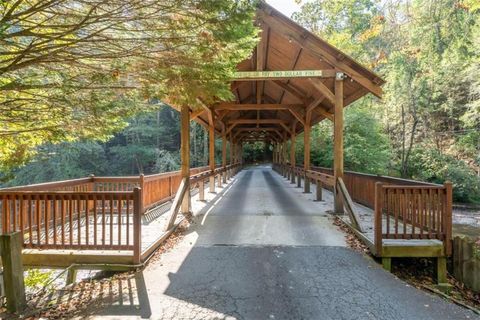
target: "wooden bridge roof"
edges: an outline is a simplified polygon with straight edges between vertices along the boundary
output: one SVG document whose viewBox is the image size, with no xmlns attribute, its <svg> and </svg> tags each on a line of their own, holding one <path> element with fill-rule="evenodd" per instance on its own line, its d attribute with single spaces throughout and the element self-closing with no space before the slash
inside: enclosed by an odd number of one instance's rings
<svg viewBox="0 0 480 320">
<path fill-rule="evenodd" d="M 333 121 L 335 100 L 334 89 L 335 78 L 338 72 L 345 77 L 343 88 L 343 102 L 344 108 L 370 92 L 381 99 L 384 80 L 342 52 L 288 18 L 262 0 L 257 11 L 256 22 L 261 29 L 261 39 L 250 58 L 238 64 L 238 71 L 285 71 L 314 70 L 322 73 L 322 76 L 309 77 L 295 76 L 262 77 L 265 73 L 241 74 L 231 84 L 231 89 L 235 96 L 235 101 L 221 102 L 212 106 L 205 106 L 204 110 L 192 111 L 192 118 L 205 125 L 214 123 L 216 133 L 230 135 L 237 141 L 254 140 L 285 141 L 292 132 L 299 133 L 304 131 L 306 110 L 312 110 L 310 125 L 313 125 L 327 118 Z M 248 79 L 243 76 L 254 76 Z"/>
</svg>

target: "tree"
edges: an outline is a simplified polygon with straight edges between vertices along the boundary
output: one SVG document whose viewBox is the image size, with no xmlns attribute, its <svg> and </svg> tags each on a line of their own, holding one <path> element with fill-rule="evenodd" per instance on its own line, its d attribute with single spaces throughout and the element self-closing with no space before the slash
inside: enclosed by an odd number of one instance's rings
<svg viewBox="0 0 480 320">
<path fill-rule="evenodd" d="M 105 140 L 115 131 L 126 125 L 125 118 L 149 107 L 148 101 L 152 98 L 168 101 L 176 105 L 188 104 L 194 107 L 199 97 L 206 102 L 230 97 L 228 82 L 237 64 L 249 55 L 256 42 L 256 29 L 253 24 L 254 4 L 248 0 L 237 1 L 229 0 L 163 0 L 57 0 L 35 1 L 16 0 L 0 2 L 0 109 L 0 161 L 4 167 L 24 162 L 37 146 L 45 142 L 71 141 L 85 138 Z"/>
<path fill-rule="evenodd" d="M 102 175 L 108 174 L 108 167 L 107 154 L 104 148 L 101 144 L 95 142 L 81 141 L 82 142 L 51 144 L 46 144 L 41 146 L 35 158 L 25 166 L 16 169 L 12 175 L 4 176 L 2 180 L 10 180 L 4 186 L 19 185 L 24 185 L 45 182 L 79 178 L 87 176 L 91 174 Z"/>
</svg>

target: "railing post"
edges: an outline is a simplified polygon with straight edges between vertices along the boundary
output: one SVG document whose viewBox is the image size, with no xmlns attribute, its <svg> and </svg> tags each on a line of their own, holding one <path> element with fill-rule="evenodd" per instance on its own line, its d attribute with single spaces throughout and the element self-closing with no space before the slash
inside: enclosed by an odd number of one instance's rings
<svg viewBox="0 0 480 320">
<path fill-rule="evenodd" d="M 88 191 L 95 191 L 95 176 L 94 174 L 90 174 L 89 176 L 90 180 Z"/>
<path fill-rule="evenodd" d="M 211 193 L 215 193 L 215 174 L 214 170 L 212 170 L 211 175 L 209 179 L 209 192 Z"/>
<path fill-rule="evenodd" d="M 205 201 L 205 181 L 203 177 L 202 177 L 199 182 L 199 201 Z"/>
<path fill-rule="evenodd" d="M 142 209 L 141 211 L 142 215 L 145 211 L 145 207 L 144 209 L 143 205 L 145 203 L 145 199 L 143 197 L 146 197 L 147 195 L 147 193 L 145 191 L 145 177 L 143 173 L 139 175 L 139 186 L 142 191 Z"/>
<path fill-rule="evenodd" d="M 297 170 L 297 187 L 300 188 L 301 188 L 301 177 L 302 177 L 300 172 L 301 171 Z"/>
<path fill-rule="evenodd" d="M 322 201 L 322 184 L 320 180 L 316 180 L 316 201 Z"/>
<path fill-rule="evenodd" d="M 133 196 L 134 204 L 134 215 L 133 217 L 134 235 L 133 264 L 140 264 L 141 260 L 141 226 L 142 210 L 143 206 L 142 201 L 142 188 L 134 188 L 134 198 Z"/>
<path fill-rule="evenodd" d="M 217 185 L 220 189 L 222 186 L 222 172 L 219 172 L 218 176 L 217 177 L 218 181 L 217 179 Z"/>
<path fill-rule="evenodd" d="M 7 310 L 13 313 L 23 310 L 26 305 L 22 257 L 22 250 L 23 240 L 20 232 L 12 232 L 14 233 L 0 235 L 0 248 L 3 267 L 3 275 L 5 291 L 7 306 Z"/>
<path fill-rule="evenodd" d="M 310 193 L 310 179 L 307 175 L 307 173 L 305 170 L 304 183 L 304 193 Z"/>
<path fill-rule="evenodd" d="M 376 252 L 375 253 L 376 256 L 382 256 L 382 216 L 383 207 L 382 209 L 383 201 L 383 196 L 382 183 L 376 181 L 375 188 L 375 211 L 374 222 L 375 228 L 374 233 L 374 243 Z M 387 218 L 388 220 L 388 215 Z"/>
<path fill-rule="evenodd" d="M 452 252 L 452 243 L 451 245 L 452 239 L 452 212 L 453 190 L 451 182 L 447 181 L 444 185 L 446 191 L 445 218 L 445 238 L 444 242 L 445 252 L 447 256 L 450 256 Z"/>
</svg>

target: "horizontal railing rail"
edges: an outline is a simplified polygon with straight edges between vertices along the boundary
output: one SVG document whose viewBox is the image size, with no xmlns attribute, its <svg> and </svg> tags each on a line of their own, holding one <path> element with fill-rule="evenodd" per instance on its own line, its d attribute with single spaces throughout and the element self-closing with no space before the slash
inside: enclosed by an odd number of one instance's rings
<svg viewBox="0 0 480 320">
<path fill-rule="evenodd" d="M 373 209 L 375 205 L 375 185 L 378 181 L 384 184 L 409 185 L 439 186 L 442 185 L 406 179 L 386 176 L 362 173 L 350 171 L 345 171 L 343 177 L 346 188 L 354 201 Z M 312 166 L 311 170 L 333 175 L 333 169 Z"/>
<path fill-rule="evenodd" d="M 99 177 L 91 176 L 86 178 L 9 188 L 0 189 L 0 229 L 2 233 L 21 232 L 24 248 L 39 249 L 102 250 L 117 250 L 132 251 L 134 263 L 139 263 L 141 254 L 141 218 L 147 209 L 170 200 L 174 197 L 181 182 L 180 171 L 145 176 L 109 177 Z M 233 176 L 240 168 L 239 163 L 211 170 L 207 167 L 191 168 L 190 186 L 203 185 L 204 180 L 209 177 Z"/>
<path fill-rule="evenodd" d="M 360 231 L 362 228 L 354 207 L 352 200 L 375 210 L 374 221 L 374 240 L 377 252 L 381 252 L 383 239 L 435 239 L 443 241 L 446 255 L 451 255 L 452 219 L 452 186 L 450 182 L 442 185 L 412 180 L 346 171 L 343 178 L 336 182 L 331 169 L 311 166 L 311 170 L 305 170 L 301 167 L 275 163 L 272 168 L 288 178 L 293 176 L 292 183 L 296 177 L 299 187 L 301 179 L 309 179 L 332 191 L 335 186 L 339 188 L 347 211 Z M 321 199 L 321 188 L 317 188 L 317 200 Z"/>
<path fill-rule="evenodd" d="M 92 175 L 88 177 L 84 178 L 53 182 L 6 188 L 0 189 L 0 192 L 35 191 L 60 191 L 83 192 L 95 191 L 114 192 L 132 191 L 137 187 L 141 187 L 143 196 L 142 203 L 142 212 L 144 213 L 149 209 L 173 199 L 181 181 L 180 171 L 169 172 L 149 175 L 131 176 L 123 176 L 99 177 Z M 204 166 L 190 169 L 191 175 L 194 176 L 201 173 L 211 176 L 212 172 L 208 166 Z M 217 166 L 213 174 L 217 175 L 227 171 L 234 165 L 229 165 L 224 168 Z"/>
<path fill-rule="evenodd" d="M 113 192 L 95 191 L 80 192 L 62 191 L 0 191 L 2 219 L 2 233 L 21 232 L 24 248 L 47 249 L 111 250 L 136 250 L 135 233 L 140 232 L 141 198 L 141 190 L 137 188 L 132 191 L 117 191 Z"/>
<path fill-rule="evenodd" d="M 448 182 L 441 186 L 415 185 L 406 186 L 404 185 L 385 185 L 379 182 L 376 184 L 375 219 L 374 217 L 375 228 L 375 245 L 378 246 L 377 251 L 382 244 L 382 239 L 435 239 L 443 241 L 446 255 L 451 255 L 452 219 L 452 184 Z"/>
</svg>

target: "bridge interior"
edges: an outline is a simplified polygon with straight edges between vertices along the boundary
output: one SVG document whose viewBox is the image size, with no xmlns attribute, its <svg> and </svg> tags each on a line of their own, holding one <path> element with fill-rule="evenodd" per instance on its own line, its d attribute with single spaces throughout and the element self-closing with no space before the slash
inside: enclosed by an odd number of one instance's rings
<svg viewBox="0 0 480 320">
<path fill-rule="evenodd" d="M 255 21 L 261 29 L 261 39 L 251 57 L 238 66 L 238 73 L 230 84 L 234 100 L 206 104 L 199 98 L 196 105 L 173 106 L 181 113 L 181 168 L 179 172 L 133 177 L 91 177 L 48 184 L 5 189 L 0 191 L 3 233 L 19 231 L 23 240 L 24 260 L 30 265 L 67 266 L 73 263 L 142 265 L 174 230 L 183 217 L 195 213 L 200 215 L 180 246 L 165 257 L 165 262 L 144 273 L 137 283 L 142 283 L 141 312 L 180 317 L 184 309 L 192 318 L 204 311 L 212 318 L 232 316 L 242 318 L 317 318 L 319 312 L 325 312 L 325 318 L 378 318 L 379 313 L 401 319 L 454 317 L 462 312 L 411 289 L 406 289 L 390 276 L 379 271 L 371 261 L 345 247 L 344 235 L 333 225 L 331 213 L 348 215 L 347 221 L 376 256 L 382 258 L 384 268 L 391 269 L 391 257 L 433 257 L 437 259 L 438 283 L 446 283 L 446 259 L 451 253 L 451 184 L 437 185 L 394 179 L 386 181 L 374 176 L 360 180 L 357 175 L 345 175 L 343 160 L 343 108 L 369 93 L 381 98 L 383 80 L 335 48 L 286 17 L 261 0 Z M 311 127 L 320 121 L 333 121 L 333 168 L 324 172 L 313 169 L 310 162 Z M 209 131 L 209 162 L 207 168 L 190 168 L 190 123 L 194 119 Z M 263 141 L 273 146 L 273 166 L 244 167 L 242 152 L 244 143 Z M 299 134 L 304 134 L 303 164 L 296 164 L 296 142 Z M 215 160 L 215 136 L 222 138 L 222 154 L 220 167 Z M 374 217 L 365 230 L 358 218 L 362 210 Z M 423 312 L 421 305 L 436 305 L 434 313 Z M 369 208 L 362 207 L 352 200 L 362 199 Z M 157 207 L 167 203 L 169 210 L 163 211 Z M 156 302 L 150 311 L 148 298 Z M 400 296 L 404 301 L 400 308 L 396 305 Z"/>
<path fill-rule="evenodd" d="M 272 169 L 270 165 L 246 167 L 214 193 L 206 192 L 204 201 L 200 201 L 197 195 L 192 198 L 192 206 L 195 216 L 180 243 L 128 280 L 118 281 L 123 295 L 100 294 L 97 303 L 83 315 L 93 319 L 128 315 L 127 319 L 147 318 L 172 319 L 385 319 L 468 319 L 472 312 L 407 285 L 383 269 L 372 259 L 347 247 L 344 233 L 334 225 L 331 210 L 333 195 L 325 189 L 324 201 L 314 201 L 314 193 L 307 194 Z"/>
</svg>

